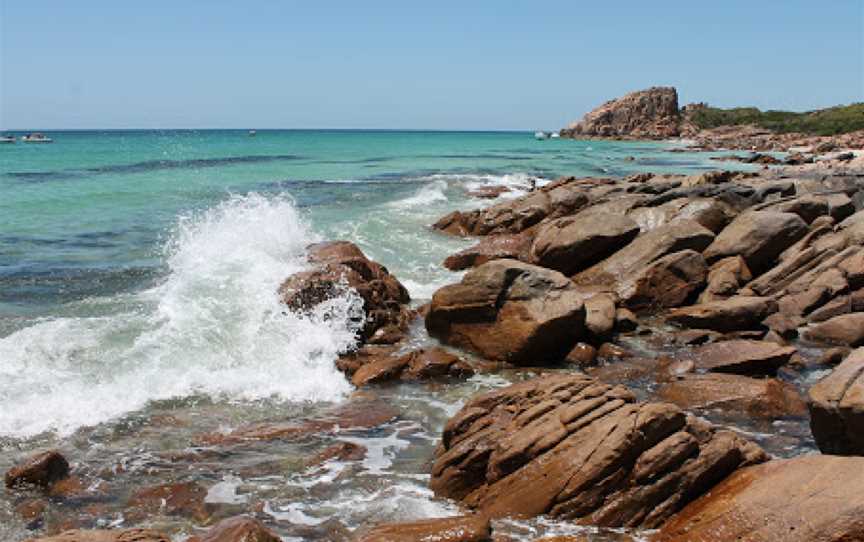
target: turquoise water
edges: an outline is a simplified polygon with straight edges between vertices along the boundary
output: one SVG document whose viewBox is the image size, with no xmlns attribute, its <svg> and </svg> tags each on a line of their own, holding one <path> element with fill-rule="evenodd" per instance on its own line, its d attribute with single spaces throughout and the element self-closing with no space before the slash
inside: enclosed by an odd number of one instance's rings
<svg viewBox="0 0 864 542">
<path fill-rule="evenodd" d="M 142 474 L 151 482 L 190 477 L 191 466 L 160 461 L 159 453 L 179 453 L 202 431 L 224 430 L 260 420 L 280 420 L 319 414 L 333 404 L 351 400 L 352 387 L 332 364 L 339 353 L 352 345 L 358 298 L 349 292 L 308 315 L 291 314 L 279 302 L 275 291 L 286 276 L 305 268 L 305 246 L 323 239 L 350 239 L 388 267 L 406 286 L 418 305 L 439 287 L 460 277 L 440 266 L 446 256 L 472 242 L 436 234 L 428 226 L 448 211 L 490 204 L 468 196 L 469 189 L 504 184 L 513 190 L 501 198 L 523 194 L 533 177 L 544 183 L 562 174 L 619 176 L 641 171 L 692 172 L 716 167 L 708 154 L 672 153 L 663 144 L 537 140 L 529 133 L 330 131 L 260 131 L 252 138 L 244 131 L 50 132 L 55 143 L 0 145 L 0 471 L 23 453 L 51 446 L 65 450 L 83 471 L 100 472 L 109 464 L 130 464 L 126 475 L 104 481 L 121 516 L 125 492 L 140 486 Z M 497 375 L 482 375 L 465 383 L 442 388 L 404 385 L 376 392 L 400 412 L 396 422 L 348 435 L 370 448 L 370 455 L 350 478 L 293 467 L 282 474 L 275 495 L 273 482 L 242 474 L 255 461 L 284 461 L 327 441 L 270 444 L 247 455 L 235 451 L 213 467 L 195 466 L 195 479 L 219 493 L 242 491 L 249 502 L 263 501 L 288 537 L 293 524 L 315 525 L 334 518 L 351 529 L 367 523 L 455 513 L 453 506 L 433 499 L 427 488 L 428 461 L 444 422 L 468 395 L 509 381 Z M 28 534 L 14 519 L 11 500 L 0 496 L 0 539 L 20 540 Z M 146 421 L 167 416 L 180 421 L 168 427 Z"/>
</svg>

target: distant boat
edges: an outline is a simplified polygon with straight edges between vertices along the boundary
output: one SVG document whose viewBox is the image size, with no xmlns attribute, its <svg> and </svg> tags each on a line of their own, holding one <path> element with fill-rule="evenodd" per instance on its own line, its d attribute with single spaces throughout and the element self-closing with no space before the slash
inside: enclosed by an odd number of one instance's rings
<svg viewBox="0 0 864 542">
<path fill-rule="evenodd" d="M 248 131 L 248 135 L 251 137 L 253 137 L 257 134 L 256 130 L 253 129 Z"/>
<path fill-rule="evenodd" d="M 26 135 L 22 137 L 22 142 L 35 143 L 52 143 L 53 140 L 42 133 L 32 133 Z"/>
<path fill-rule="evenodd" d="M 560 133 L 558 132 L 553 132 L 552 134 L 551 132 L 550 138 L 555 139 L 560 138 Z"/>
<path fill-rule="evenodd" d="M 534 135 L 535 139 L 540 140 L 544 140 L 549 138 L 549 134 L 545 132 L 541 131 L 537 131 Z"/>
<path fill-rule="evenodd" d="M 0 144 L 12 144 L 16 143 L 16 138 L 13 136 L 0 136 Z"/>
</svg>

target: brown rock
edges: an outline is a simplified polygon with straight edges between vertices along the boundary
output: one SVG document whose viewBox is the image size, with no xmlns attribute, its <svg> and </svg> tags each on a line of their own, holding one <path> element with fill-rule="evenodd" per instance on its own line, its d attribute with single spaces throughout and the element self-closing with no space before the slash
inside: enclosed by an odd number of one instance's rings
<svg viewBox="0 0 864 542">
<path fill-rule="evenodd" d="M 511 260 L 495 260 L 473 269 L 465 275 L 460 283 L 441 288 L 434 294 L 431 307 L 426 319 L 426 327 L 430 334 L 447 344 L 473 351 L 489 359 L 507 361 L 518 364 L 532 364 L 561 360 L 572 348 L 583 333 L 585 314 L 582 295 L 566 277 L 554 271 Z"/>
<path fill-rule="evenodd" d="M 519 234 L 505 234 L 488 236 L 483 238 L 475 245 L 454 254 L 445 259 L 443 266 L 451 270 L 461 270 L 481 265 L 491 260 L 509 258 L 528 262 L 528 254 L 532 241 L 532 236 L 524 232 Z"/>
<path fill-rule="evenodd" d="M 365 446 L 347 441 L 338 441 L 323 450 L 307 461 L 307 466 L 316 466 L 334 459 L 340 461 L 358 461 L 365 458 L 368 450 Z"/>
<path fill-rule="evenodd" d="M 357 246 L 345 240 L 309 245 L 307 257 L 314 269 L 292 275 L 279 287 L 279 293 L 284 303 L 293 310 L 308 310 L 327 300 L 342 294 L 346 285 L 357 292 L 362 299 L 366 319 L 360 335 L 363 340 L 369 339 L 380 329 L 392 326 L 405 329 L 413 316 L 408 305 L 410 298 L 404 286 L 381 265 L 367 258 Z"/>
<path fill-rule="evenodd" d="M 697 251 L 686 250 L 661 257 L 644 268 L 635 272 L 632 277 L 619 282 L 616 291 L 623 304 L 631 309 L 640 310 L 676 307 L 682 305 L 704 285 L 707 272 L 705 260 Z"/>
<path fill-rule="evenodd" d="M 603 261 L 576 275 L 573 280 L 579 285 L 586 286 L 614 287 L 625 282 L 638 272 L 666 255 L 687 250 L 700 252 L 712 242 L 714 236 L 711 232 L 692 220 L 677 220 L 641 235 L 625 247 Z"/>
<path fill-rule="evenodd" d="M 773 419 L 787 416 L 802 417 L 806 414 L 806 405 L 797 390 L 789 384 L 774 378 L 764 378 L 760 379 L 732 374 L 687 374 L 661 386 L 656 393 L 661 400 L 670 402 L 684 409 L 718 410 L 724 413 L 732 412 L 754 418 Z"/>
<path fill-rule="evenodd" d="M 31 539 L 25 542 L 171 542 L 171 538 L 167 535 L 154 530 L 133 528 L 135 529 L 101 530 L 70 530 L 54 536 L 50 536 Z"/>
<path fill-rule="evenodd" d="M 715 261 L 726 257 L 739 255 L 744 258 L 749 269 L 757 274 L 767 271 L 781 253 L 807 233 L 807 225 L 797 214 L 766 211 L 751 211 L 740 215 L 722 231 L 703 254 L 708 261 Z"/>
<path fill-rule="evenodd" d="M 628 332 L 636 330 L 638 327 L 638 321 L 636 315 L 628 309 L 620 307 L 616 311 L 616 323 L 615 325 L 616 329 L 622 332 Z"/>
<path fill-rule="evenodd" d="M 205 533 L 199 537 L 194 537 L 187 542 L 281 542 L 281 538 L 259 521 L 250 517 L 237 516 L 223 520 L 212 527 Z"/>
<path fill-rule="evenodd" d="M 585 320 L 585 326 L 594 338 L 598 340 L 603 340 L 612 334 L 615 324 L 616 308 L 614 299 L 611 295 L 603 293 L 599 293 L 585 299 L 584 305 L 586 313 Z"/>
<path fill-rule="evenodd" d="M 594 213 L 590 209 L 575 216 L 561 218 L 544 224 L 538 231 L 530 250 L 530 262 L 559 271 L 567 275 L 571 275 L 596 263 L 612 254 L 632 241 L 639 234 L 639 226 L 631 219 L 625 216 Z"/>
<path fill-rule="evenodd" d="M 809 341 L 826 344 L 856 347 L 864 345 L 864 312 L 858 312 L 833 317 L 823 322 L 812 325 L 804 329 L 802 336 Z"/>
<path fill-rule="evenodd" d="M 543 514 L 603 527 L 657 527 L 687 503 L 745 463 L 764 461 L 765 455 L 759 448 L 728 431 L 716 430 L 708 424 L 689 417 L 673 405 L 652 403 L 638 404 L 630 391 L 620 386 L 612 387 L 580 374 L 549 374 L 474 397 L 446 424 L 432 470 L 431 488 L 439 495 L 455 499 L 489 517 L 527 518 Z"/>
<path fill-rule="evenodd" d="M 211 516 L 204 502 L 207 492 L 206 488 L 194 482 L 181 482 L 152 486 L 138 490 L 128 499 L 126 518 L 133 521 L 144 519 L 156 514 L 162 514 L 189 518 L 199 523 L 205 523 Z"/>
<path fill-rule="evenodd" d="M 561 137 L 629 137 L 643 139 L 665 139 L 679 135 L 679 118 L 677 90 L 672 87 L 653 87 L 646 90 L 637 91 L 607 102 L 585 115 L 582 120 L 560 131 Z"/>
<path fill-rule="evenodd" d="M 728 299 L 673 309 L 668 313 L 667 318 L 670 322 L 686 327 L 726 332 L 752 329 L 758 327 L 763 320 L 771 314 L 777 311 L 777 302 L 770 298 L 761 297 L 735 296 Z"/>
<path fill-rule="evenodd" d="M 753 278 L 743 258 L 739 256 L 731 256 L 715 262 L 708 271 L 706 288 L 699 298 L 699 303 L 706 303 L 731 297 L 745 284 Z"/>
<path fill-rule="evenodd" d="M 5 475 L 5 486 L 10 489 L 30 486 L 35 486 L 43 488 L 48 488 L 54 483 L 69 476 L 70 468 L 66 459 L 58 451 L 48 451 L 32 456 L 22 463 L 11 468 Z"/>
<path fill-rule="evenodd" d="M 811 430 L 820 449 L 825 453 L 845 455 L 864 455 L 864 348 L 859 348 L 853 352 L 828 375 L 809 390 L 809 405 L 811 416 Z"/>
<path fill-rule="evenodd" d="M 512 192 L 509 187 L 501 185 L 497 185 L 493 186 L 483 186 L 467 192 L 467 196 L 483 199 L 494 199 L 505 193 Z"/>
<path fill-rule="evenodd" d="M 729 542 L 746 541 L 820 542 L 859 541 L 864 539 L 864 505 L 861 501 L 860 489 L 864 483 L 864 458 L 857 458 L 817 455 L 806 455 L 791 459 L 776 460 L 739 470 L 683 510 L 663 526 L 660 532 L 651 538 L 652 542 Z"/>
<path fill-rule="evenodd" d="M 582 367 L 587 367 L 596 364 L 597 354 L 597 349 L 591 345 L 586 343 L 580 342 L 575 345 L 565 358 L 566 362 Z"/>
<path fill-rule="evenodd" d="M 488 519 L 478 515 L 431 519 L 412 522 L 386 524 L 375 527 L 362 533 L 356 538 L 356 542 L 491 542 L 491 527 Z"/>
<path fill-rule="evenodd" d="M 407 354 L 408 360 L 406 371 L 401 375 L 404 380 L 424 380 L 437 377 L 471 377 L 474 373 L 473 368 L 459 357 L 439 347 L 432 347 L 419 349 Z"/>
<path fill-rule="evenodd" d="M 785 347 L 771 342 L 739 339 L 712 343 L 701 347 L 692 354 L 698 368 L 709 371 L 749 375 L 773 375 L 781 367 L 787 363 L 796 352 L 795 347 Z"/>
</svg>

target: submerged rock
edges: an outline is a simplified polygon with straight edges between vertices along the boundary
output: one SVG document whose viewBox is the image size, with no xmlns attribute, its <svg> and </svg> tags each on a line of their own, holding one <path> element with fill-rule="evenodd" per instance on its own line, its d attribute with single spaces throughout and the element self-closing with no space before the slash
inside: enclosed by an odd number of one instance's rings
<svg viewBox="0 0 864 542">
<path fill-rule="evenodd" d="M 385 524 L 363 531 L 355 538 L 356 542 L 491 542 L 491 528 L 489 519 L 478 515 L 430 519 L 411 522 Z"/>
<path fill-rule="evenodd" d="M 859 541 L 863 539 L 864 505 L 860 489 L 864 483 L 864 458 L 817 455 L 806 455 L 791 459 L 771 461 L 739 470 L 676 515 L 650 540 L 654 542 L 735 542 L 745 540 L 759 541 L 820 542 Z"/>
<path fill-rule="evenodd" d="M 765 460 L 762 450 L 729 431 L 720 430 L 687 415 L 672 404 L 636 403 L 633 393 L 621 386 L 612 387 L 580 374 L 550 374 L 476 396 L 446 424 L 432 470 L 431 488 L 439 495 L 455 499 L 487 516 L 526 518 L 541 515 L 565 518 L 592 525 L 614 527 L 657 527 L 686 504 L 743 465 Z"/>
<path fill-rule="evenodd" d="M 809 391 L 810 426 L 817 444 L 824 453 L 848 455 L 864 455 L 864 348 L 859 348 L 853 352 L 826 377 L 812 387 Z"/>
<path fill-rule="evenodd" d="M 584 333 L 585 315 L 583 296 L 568 278 L 557 272 L 540 267 L 511 260 L 495 260 L 473 269 L 465 275 L 460 283 L 443 287 L 435 293 L 426 320 L 426 327 L 430 334 L 444 343 L 472 351 L 489 359 L 506 361 L 518 364 L 536 364 L 563 359 Z"/>
<path fill-rule="evenodd" d="M 204 523 L 208 521 L 211 515 L 205 503 L 207 489 L 195 482 L 182 482 L 159 485 L 143 488 L 133 493 L 127 504 L 126 518 L 132 521 L 140 521 L 153 515 L 160 514 L 185 517 L 193 520 L 198 523 Z"/>
</svg>

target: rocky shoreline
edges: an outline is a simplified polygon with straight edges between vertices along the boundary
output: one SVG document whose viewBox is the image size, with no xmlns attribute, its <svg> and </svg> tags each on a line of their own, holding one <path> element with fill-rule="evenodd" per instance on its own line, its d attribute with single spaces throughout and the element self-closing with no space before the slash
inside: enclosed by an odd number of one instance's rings
<svg viewBox="0 0 864 542">
<path fill-rule="evenodd" d="M 393 410 L 373 393 L 399 382 L 436 382 L 442 387 L 475 375 L 527 368 L 535 377 L 471 397 L 446 424 L 429 463 L 429 489 L 459 506 L 464 515 L 402 524 L 369 525 L 353 533 L 338 529 L 315 531 L 308 538 L 337 540 L 454 541 L 510 540 L 496 527 L 503 518 L 553 518 L 578 525 L 619 529 L 597 540 L 864 540 L 864 503 L 855 490 L 864 482 L 863 396 L 860 392 L 864 360 L 864 158 L 815 155 L 812 163 L 746 172 L 713 171 L 697 175 L 638 174 L 623 179 L 564 177 L 513 199 L 493 200 L 489 206 L 447 215 L 430 226 L 442 234 L 476 239 L 476 244 L 446 259 L 447 268 L 467 270 L 461 279 L 436 291 L 429 304 L 415 308 L 400 280 L 350 242 L 336 241 L 308 247 L 309 270 L 287 277 L 279 292 L 288 310 L 309 311 L 348 289 L 363 301 L 357 348 L 335 362 L 362 394 L 324 417 L 258 424 L 197 435 L 188 453 L 215 463 L 235 447 L 318 434 L 338 435 L 348 427 L 374 428 L 393 419 Z M 254 509 L 214 514 L 200 484 L 182 482 L 140 488 L 123 505 L 125 525 L 145 525 L 153 514 L 169 513 L 209 528 L 190 540 L 227 542 L 280 540 Z M 101 484 L 58 452 L 48 451 L 24 460 L 5 474 L 6 490 L 17 497 L 16 514 L 37 528 L 43 525 L 49 504 L 84 501 L 93 517 L 100 516 Z M 66 517 L 51 523 L 41 542 L 114 541 L 162 542 L 173 533 L 155 528 L 111 529 L 98 522 Z M 796 454 L 776 429 L 786 421 L 807 417 L 819 454 Z M 335 458 L 351 463 L 368 452 L 353 442 L 336 440 L 308 460 L 310 468 Z M 558 542 L 592 539 L 579 536 L 554 538 Z M 435 340 L 418 345 L 414 338 L 427 335 Z"/>
</svg>

